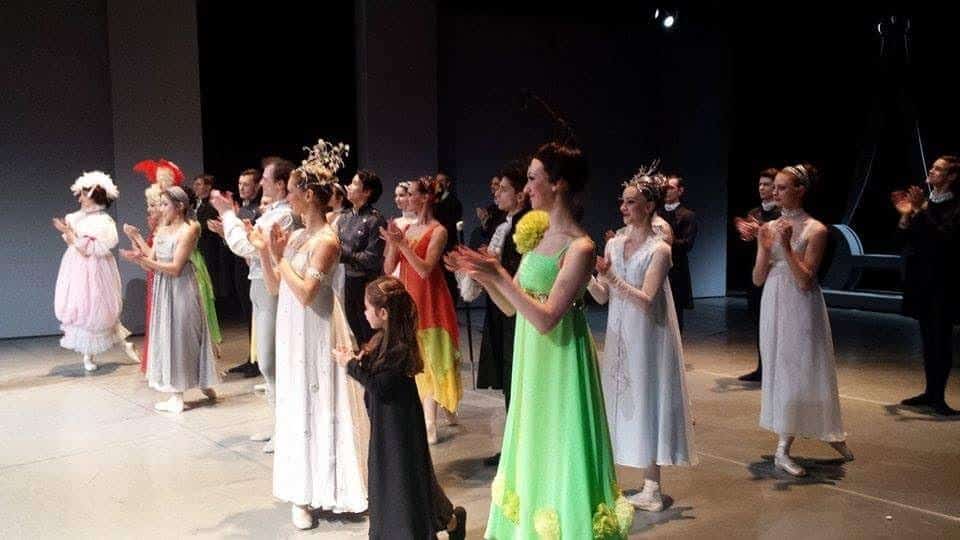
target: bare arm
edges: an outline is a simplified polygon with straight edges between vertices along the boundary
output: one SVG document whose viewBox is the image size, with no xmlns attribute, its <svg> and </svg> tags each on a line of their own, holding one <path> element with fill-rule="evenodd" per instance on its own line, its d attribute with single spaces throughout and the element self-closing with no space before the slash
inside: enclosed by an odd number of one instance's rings
<svg viewBox="0 0 960 540">
<path fill-rule="evenodd" d="M 277 265 L 281 279 L 285 282 L 300 302 L 305 306 L 311 303 L 319 291 L 322 275 L 312 275 L 314 270 L 324 274 L 328 273 L 330 269 L 336 261 L 339 253 L 339 244 L 331 239 L 321 239 L 311 253 L 305 274 L 302 278 L 296 273 L 286 258 L 281 259 Z"/>
<path fill-rule="evenodd" d="M 646 272 L 640 288 L 635 287 L 627 282 L 621 277 L 611 272 L 604 274 L 602 279 L 610 283 L 611 287 L 631 301 L 638 305 L 643 311 L 649 311 L 654 299 L 660 290 L 669 270 L 671 258 L 670 248 L 665 244 L 660 244 L 653 255 L 651 262 Z"/>
<path fill-rule="evenodd" d="M 810 290 L 816 283 L 818 270 L 825 250 L 828 234 L 826 227 L 818 222 L 813 228 L 807 242 L 807 246 L 802 256 L 793 250 L 788 239 L 783 241 L 786 260 L 799 288 L 804 291 Z"/>
<path fill-rule="evenodd" d="M 392 275 L 399 263 L 399 251 L 396 243 L 386 242 L 384 253 L 384 266 L 383 270 L 385 275 Z"/>
<path fill-rule="evenodd" d="M 757 253 L 754 267 L 752 273 L 752 280 L 754 285 L 758 287 L 762 286 L 765 282 L 770 268 L 771 263 L 770 259 L 772 246 L 774 241 L 774 232 L 772 224 L 776 222 L 771 222 L 763 225 L 759 230 L 757 240 Z"/>
<path fill-rule="evenodd" d="M 584 237 L 573 241 L 565 256 L 559 273 L 545 302 L 541 303 L 524 292 L 501 266 L 500 273 L 492 282 L 504 299 L 528 320 L 542 334 L 549 333 L 569 310 L 576 296 L 589 280 L 594 259 L 594 243 L 588 238 Z"/>
<path fill-rule="evenodd" d="M 142 258 L 142 266 L 152 270 L 176 277 L 180 276 L 184 267 L 189 260 L 191 253 L 195 249 L 200 232 L 200 225 L 196 222 L 191 222 L 189 226 L 179 233 L 179 237 L 176 250 L 172 261 L 168 262 L 163 262 L 152 259 Z"/>
<path fill-rule="evenodd" d="M 125 223 L 123 226 L 123 231 L 130 241 L 134 248 L 138 250 L 145 255 L 148 259 L 153 258 L 153 249 L 143 238 L 138 228 Z"/>
<path fill-rule="evenodd" d="M 609 288 L 606 280 L 602 279 L 597 276 L 592 276 L 587 286 L 587 290 L 596 301 L 600 304 L 606 304 L 609 300 Z M 606 245 L 604 257 L 598 257 L 595 264 L 598 275 L 602 275 L 608 272 L 610 268 L 610 244 L 608 240 Z"/>
<path fill-rule="evenodd" d="M 420 258 L 416 253 L 413 247 L 408 242 L 400 242 L 395 244 L 396 248 L 407 260 L 422 279 L 426 279 L 437 265 L 442 257 L 447 238 L 447 231 L 441 226 L 436 226 L 431 236 L 427 251 L 424 258 Z"/>
</svg>

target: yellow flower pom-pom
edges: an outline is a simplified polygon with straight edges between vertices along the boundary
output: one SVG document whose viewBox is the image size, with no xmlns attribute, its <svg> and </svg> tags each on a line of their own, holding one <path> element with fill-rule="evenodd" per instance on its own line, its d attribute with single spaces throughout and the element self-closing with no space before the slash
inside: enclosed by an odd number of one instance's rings
<svg viewBox="0 0 960 540">
<path fill-rule="evenodd" d="M 547 540 L 559 540 L 561 531 L 557 512 L 552 507 L 539 510 L 535 515 L 534 520 L 534 527 L 540 539 Z"/>
<path fill-rule="evenodd" d="M 504 516 L 516 525 L 519 525 L 519 508 L 520 502 L 518 494 L 511 490 L 505 492 L 501 506 Z"/>
<path fill-rule="evenodd" d="M 593 516 L 592 525 L 594 540 L 605 540 L 613 538 L 620 538 L 621 536 L 619 524 L 615 512 L 605 504 L 602 503 L 598 505 L 597 510 Z"/>
<path fill-rule="evenodd" d="M 549 216 L 546 212 L 538 210 L 533 210 L 526 213 L 517 224 L 513 238 L 518 253 L 523 254 L 533 250 L 539 243 L 542 239 L 549 225 Z"/>
</svg>

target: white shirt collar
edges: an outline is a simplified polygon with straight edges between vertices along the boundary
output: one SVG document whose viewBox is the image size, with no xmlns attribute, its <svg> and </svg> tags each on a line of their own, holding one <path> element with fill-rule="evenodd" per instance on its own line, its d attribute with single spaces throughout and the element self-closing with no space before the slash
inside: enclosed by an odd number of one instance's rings
<svg viewBox="0 0 960 540">
<path fill-rule="evenodd" d="M 666 211 L 671 211 L 671 212 L 675 210 L 679 207 L 681 203 L 678 200 L 678 202 L 670 204 L 664 204 L 664 207 Z"/>
<path fill-rule="evenodd" d="M 777 205 L 776 201 L 770 200 L 772 201 L 761 201 L 761 206 L 764 211 L 768 212 L 777 207 Z"/>
</svg>

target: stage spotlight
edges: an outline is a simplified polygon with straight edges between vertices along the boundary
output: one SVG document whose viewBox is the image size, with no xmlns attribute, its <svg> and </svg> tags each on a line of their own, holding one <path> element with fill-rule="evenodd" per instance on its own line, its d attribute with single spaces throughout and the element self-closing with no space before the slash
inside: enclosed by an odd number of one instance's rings
<svg viewBox="0 0 960 540">
<path fill-rule="evenodd" d="M 676 21 L 676 20 L 674 15 L 669 15 L 669 14 L 664 17 L 662 24 L 664 28 L 669 29 L 673 27 Z"/>
<path fill-rule="evenodd" d="M 658 7 L 654 12 L 653 15 L 654 20 L 659 19 L 660 15 L 660 11 Z"/>
</svg>

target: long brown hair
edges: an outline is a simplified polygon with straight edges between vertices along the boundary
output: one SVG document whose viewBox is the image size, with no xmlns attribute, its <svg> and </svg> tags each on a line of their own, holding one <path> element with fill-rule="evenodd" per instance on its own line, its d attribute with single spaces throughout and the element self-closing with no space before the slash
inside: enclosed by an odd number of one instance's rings
<svg viewBox="0 0 960 540">
<path fill-rule="evenodd" d="M 423 371 L 424 364 L 417 338 L 418 317 L 415 303 L 400 280 L 390 276 L 383 276 L 369 283 L 365 290 L 365 299 L 376 309 L 386 309 L 388 315 L 383 329 L 379 330 L 364 347 L 364 352 L 369 360 L 368 368 L 373 372 L 388 370 L 400 371 L 411 377 Z"/>
</svg>

